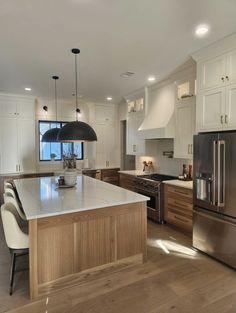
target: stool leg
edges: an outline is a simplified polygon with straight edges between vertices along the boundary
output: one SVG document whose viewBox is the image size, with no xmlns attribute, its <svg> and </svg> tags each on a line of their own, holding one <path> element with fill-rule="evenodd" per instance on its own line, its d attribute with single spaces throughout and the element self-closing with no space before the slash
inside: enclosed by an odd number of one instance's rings
<svg viewBox="0 0 236 313">
<path fill-rule="evenodd" d="M 10 295 L 12 295 L 13 289 L 14 277 L 15 271 L 16 255 L 14 251 L 11 251 L 11 263 L 10 278 Z"/>
</svg>

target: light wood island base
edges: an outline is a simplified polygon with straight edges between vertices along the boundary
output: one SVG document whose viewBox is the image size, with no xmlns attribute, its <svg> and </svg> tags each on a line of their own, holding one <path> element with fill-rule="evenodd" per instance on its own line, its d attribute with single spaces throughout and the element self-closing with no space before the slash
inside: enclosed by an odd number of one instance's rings
<svg viewBox="0 0 236 313">
<path fill-rule="evenodd" d="M 30 254 L 30 295 L 31 299 L 68 287 L 84 280 L 86 281 L 87 276 L 97 271 L 101 271 L 108 267 L 116 266 L 124 266 L 145 261 L 147 254 L 146 250 L 147 228 L 147 223 L 146 202 L 135 203 L 78 212 L 31 220 L 29 222 Z"/>
</svg>

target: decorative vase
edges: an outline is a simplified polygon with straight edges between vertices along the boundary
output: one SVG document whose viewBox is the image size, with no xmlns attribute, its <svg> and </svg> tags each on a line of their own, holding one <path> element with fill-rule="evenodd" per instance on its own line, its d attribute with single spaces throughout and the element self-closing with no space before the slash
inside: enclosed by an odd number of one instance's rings
<svg viewBox="0 0 236 313">
<path fill-rule="evenodd" d="M 77 176 L 77 169 L 66 169 L 64 172 L 64 177 L 65 185 L 70 186 L 74 186 L 76 184 Z"/>
</svg>

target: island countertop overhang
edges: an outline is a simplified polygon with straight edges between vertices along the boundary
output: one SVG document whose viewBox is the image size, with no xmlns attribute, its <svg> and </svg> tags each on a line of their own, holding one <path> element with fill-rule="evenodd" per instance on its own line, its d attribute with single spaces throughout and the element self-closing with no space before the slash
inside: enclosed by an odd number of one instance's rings
<svg viewBox="0 0 236 313">
<path fill-rule="evenodd" d="M 20 179 L 14 180 L 14 182 L 16 189 L 27 219 L 28 220 L 43 218 L 71 213 L 82 212 L 103 208 L 148 201 L 148 197 L 127 190 L 87 176 L 78 175 L 77 179 L 77 183 L 75 187 L 66 189 L 59 189 L 56 184 L 57 180 L 57 177 L 45 177 Z"/>
</svg>

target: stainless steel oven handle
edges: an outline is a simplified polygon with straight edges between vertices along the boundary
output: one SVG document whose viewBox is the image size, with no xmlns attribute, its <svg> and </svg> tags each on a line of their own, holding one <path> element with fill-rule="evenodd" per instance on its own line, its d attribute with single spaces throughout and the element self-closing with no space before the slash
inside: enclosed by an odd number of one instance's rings
<svg viewBox="0 0 236 313">
<path fill-rule="evenodd" d="M 214 140 L 213 143 L 213 179 L 212 184 L 213 182 L 212 195 L 212 204 L 215 205 L 216 205 L 216 151 L 217 141 Z"/>
</svg>

